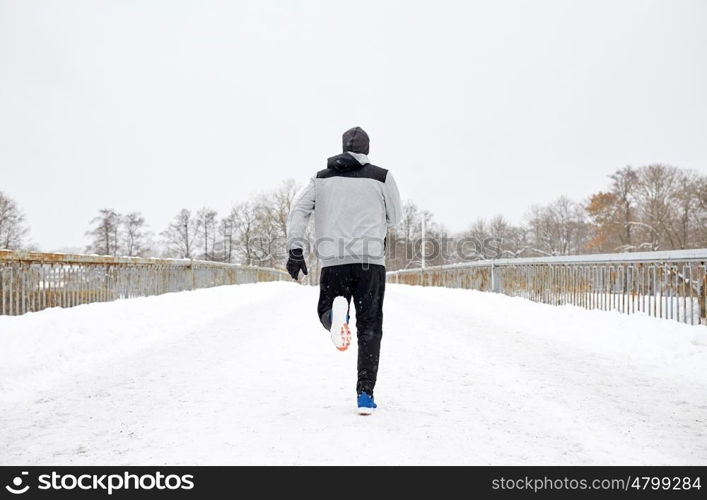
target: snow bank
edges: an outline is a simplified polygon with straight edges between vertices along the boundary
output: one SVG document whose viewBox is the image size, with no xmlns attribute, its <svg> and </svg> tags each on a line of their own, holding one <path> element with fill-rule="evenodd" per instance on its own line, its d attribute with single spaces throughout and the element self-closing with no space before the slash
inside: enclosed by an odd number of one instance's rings
<svg viewBox="0 0 707 500">
<path fill-rule="evenodd" d="M 161 343 L 205 326 L 210 322 L 238 310 L 247 311 L 249 304 L 272 298 L 284 293 L 295 293 L 296 284 L 280 282 L 219 287 L 104 303 L 88 304 L 66 309 L 53 308 L 20 316 L 0 316 L 0 399 L 18 396 L 61 376 L 64 372 L 84 369 L 146 349 L 158 349 Z"/>
<path fill-rule="evenodd" d="M 589 353 L 609 355 L 632 362 L 651 365 L 670 376 L 688 377 L 704 382 L 704 371 L 707 364 L 707 328 L 703 325 L 687 325 L 671 320 L 655 318 L 643 313 L 626 314 L 615 311 L 588 310 L 574 306 L 556 306 L 537 303 L 521 298 L 476 291 L 427 287 L 424 293 L 424 301 L 429 305 L 428 314 L 435 314 L 435 308 L 443 308 L 446 316 L 454 316 L 458 310 L 461 318 L 473 317 L 475 322 L 486 325 L 491 329 L 507 330 L 510 326 L 521 334 L 547 340 L 574 349 L 582 349 Z M 403 295 L 420 299 L 420 288 L 408 285 L 398 285 Z"/>
</svg>

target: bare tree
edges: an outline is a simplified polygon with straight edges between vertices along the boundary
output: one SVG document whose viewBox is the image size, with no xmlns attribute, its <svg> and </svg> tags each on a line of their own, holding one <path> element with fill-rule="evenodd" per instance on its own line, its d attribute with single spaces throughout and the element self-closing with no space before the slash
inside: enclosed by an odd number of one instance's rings
<svg viewBox="0 0 707 500">
<path fill-rule="evenodd" d="M 386 266 L 392 270 L 409 268 L 413 268 L 420 265 L 420 256 L 419 247 L 421 235 L 422 213 L 415 203 L 411 200 L 404 200 L 402 207 L 402 219 L 400 224 L 396 227 L 389 230 L 386 237 Z"/>
<path fill-rule="evenodd" d="M 168 255 L 180 258 L 192 258 L 194 253 L 194 244 L 199 231 L 199 220 L 192 216 L 191 211 L 183 208 L 175 217 L 166 230 L 162 232 Z"/>
<path fill-rule="evenodd" d="M 707 176 L 702 176 L 693 171 L 678 171 L 675 187 L 675 191 L 671 199 L 674 206 L 674 222 L 668 226 L 667 231 L 673 234 L 670 240 L 675 242 L 674 247 L 683 249 L 699 247 L 703 244 L 705 233 L 707 210 L 704 197 L 707 196 Z"/>
<path fill-rule="evenodd" d="M 121 215 L 113 209 L 101 209 L 98 216 L 94 217 L 91 221 L 92 226 L 85 234 L 91 237 L 91 242 L 87 247 L 87 251 L 91 253 L 117 256 L 120 251 L 120 240 L 119 236 L 121 220 Z"/>
<path fill-rule="evenodd" d="M 140 212 L 132 212 L 122 217 L 121 224 L 122 228 L 121 235 L 123 253 L 128 256 L 146 256 L 149 252 L 151 248 L 150 241 L 150 233 L 146 229 L 145 219 Z"/>
<path fill-rule="evenodd" d="M 240 263 L 246 265 L 251 265 L 257 262 L 257 258 L 256 241 L 258 237 L 257 219 L 256 208 L 253 202 L 244 202 L 233 207 L 228 217 L 233 227 L 233 234 L 237 243 L 236 252 L 237 258 Z"/>
<path fill-rule="evenodd" d="M 198 236 L 201 248 L 203 251 L 201 258 L 204 260 L 214 260 L 214 248 L 216 244 L 216 237 L 217 231 L 216 227 L 217 211 L 205 207 L 197 212 L 197 220 Z"/>
<path fill-rule="evenodd" d="M 640 206 L 640 211 L 636 219 L 629 223 L 640 229 L 642 237 L 642 247 L 646 247 L 651 250 L 657 250 L 662 247 L 661 243 L 666 243 L 665 248 L 675 248 L 675 242 L 669 229 L 674 214 L 671 199 L 675 192 L 677 177 L 677 169 L 659 164 L 646 166 L 639 170 L 639 185 L 638 194 Z"/>
<path fill-rule="evenodd" d="M 463 255 L 458 256 L 458 260 L 468 260 L 521 257 L 528 249 L 528 243 L 526 239 L 526 229 L 512 225 L 500 214 L 487 221 L 480 218 L 473 222 L 469 229 L 459 236 L 456 247 Z"/>
<path fill-rule="evenodd" d="M 268 209 L 268 216 L 273 219 L 278 230 L 279 236 L 286 240 L 287 221 L 293 202 L 298 190 L 296 182 L 292 179 L 288 179 L 283 181 L 279 188 L 266 197 Z"/>
<path fill-rule="evenodd" d="M 274 212 L 271 198 L 272 194 L 258 196 L 252 204 L 253 213 L 255 218 L 255 238 L 251 241 L 258 265 L 271 266 L 275 265 L 284 258 L 284 253 L 285 241 L 282 237 L 280 226 L 274 216 Z"/>
<path fill-rule="evenodd" d="M 696 235 L 693 244 L 697 247 L 707 247 L 707 176 L 703 175 L 699 179 L 695 194 L 698 200 L 697 209 L 697 214 L 693 217 L 696 228 L 695 231 Z"/>
<path fill-rule="evenodd" d="M 473 222 L 467 231 L 462 234 L 462 238 L 464 239 L 464 247 L 459 249 L 464 251 L 463 252 L 462 260 L 476 260 L 485 258 L 484 249 L 485 243 L 490 239 L 490 234 L 487 222 L 484 219 L 480 218 Z"/>
<path fill-rule="evenodd" d="M 531 250 L 542 255 L 567 255 L 580 253 L 584 250 L 588 235 L 588 226 L 585 220 L 585 213 L 583 207 L 563 196 L 549 205 L 532 207 L 527 217 L 528 221 L 528 228 L 530 236 Z"/>
<path fill-rule="evenodd" d="M 257 237 L 254 241 L 255 252 L 259 261 L 262 265 L 271 266 L 278 265 L 286 256 L 287 220 L 292 204 L 297 192 L 297 186 L 293 180 L 289 179 L 282 183 L 278 189 L 258 196 L 254 199 L 253 208 L 255 213 Z"/>
<path fill-rule="evenodd" d="M 634 210 L 639 182 L 639 177 L 637 172 L 630 165 L 618 170 L 609 177 L 612 179 L 611 192 L 615 197 L 618 207 L 618 211 L 623 223 L 623 233 L 621 237 L 621 245 L 629 248 L 632 244 L 632 230 L 633 226 L 631 222 L 634 216 Z"/>
<path fill-rule="evenodd" d="M 498 258 L 500 257 L 513 258 L 522 256 L 527 250 L 528 244 L 526 236 L 528 234 L 524 228 L 515 226 L 511 224 L 500 214 L 491 219 L 488 225 L 488 231 L 490 239 L 488 243 L 484 246 L 486 258 Z"/>
<path fill-rule="evenodd" d="M 422 251 L 424 246 L 426 265 L 438 265 L 450 262 L 450 258 L 454 260 L 452 239 L 448 237 L 446 229 L 435 221 L 433 214 L 427 210 L 421 210 L 412 200 L 405 200 L 402 207 L 402 220 L 399 225 L 388 230 L 385 243 L 386 265 L 390 270 L 413 268 L 421 265 Z M 422 239 L 422 224 L 424 219 L 425 225 L 425 234 L 424 243 Z"/>
<path fill-rule="evenodd" d="M 221 260 L 227 263 L 232 263 L 234 258 L 236 242 L 235 227 L 235 223 L 232 217 L 232 212 L 220 221 L 218 229 L 221 237 Z"/>
<path fill-rule="evenodd" d="M 25 217 L 23 213 L 19 208 L 14 200 L 0 192 L 0 248 L 14 250 L 21 249 L 24 244 L 24 240 L 29 230 L 25 225 Z"/>
</svg>

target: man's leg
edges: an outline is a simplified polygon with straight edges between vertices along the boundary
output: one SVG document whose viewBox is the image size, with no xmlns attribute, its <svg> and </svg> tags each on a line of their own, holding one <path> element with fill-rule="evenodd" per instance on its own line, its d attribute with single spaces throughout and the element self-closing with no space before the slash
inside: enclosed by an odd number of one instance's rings
<svg viewBox="0 0 707 500">
<path fill-rule="evenodd" d="M 383 304 L 385 289 L 385 267 L 381 265 L 359 264 L 353 270 L 354 278 L 353 295 L 356 312 L 356 323 L 358 342 L 358 370 L 357 393 L 365 392 L 372 396 L 377 378 L 381 338 L 382 338 Z"/>
<path fill-rule="evenodd" d="M 320 278 L 320 292 L 318 304 L 318 316 L 325 329 L 329 331 L 331 327 L 331 312 L 334 299 L 338 296 L 344 296 L 349 302 L 352 295 L 352 288 L 351 265 L 347 265 L 331 266 L 322 268 Z"/>
</svg>

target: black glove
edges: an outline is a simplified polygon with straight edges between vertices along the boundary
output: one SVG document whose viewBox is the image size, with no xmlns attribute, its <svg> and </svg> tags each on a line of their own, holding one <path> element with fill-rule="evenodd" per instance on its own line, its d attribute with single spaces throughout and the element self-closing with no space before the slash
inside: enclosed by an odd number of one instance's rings
<svg viewBox="0 0 707 500">
<path fill-rule="evenodd" d="M 294 248 L 289 251 L 289 258 L 286 265 L 287 270 L 293 279 L 297 280 L 298 278 L 299 271 L 302 270 L 303 274 L 306 275 L 308 274 L 306 263 L 303 254 L 303 250 L 300 248 Z"/>
</svg>

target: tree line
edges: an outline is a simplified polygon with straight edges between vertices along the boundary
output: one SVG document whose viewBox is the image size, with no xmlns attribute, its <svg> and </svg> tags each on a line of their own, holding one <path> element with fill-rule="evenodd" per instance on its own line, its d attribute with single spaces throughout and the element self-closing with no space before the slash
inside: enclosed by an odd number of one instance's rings
<svg viewBox="0 0 707 500">
<path fill-rule="evenodd" d="M 90 227 L 86 234 L 91 239 L 85 251 L 102 255 L 153 256 L 194 259 L 249 265 L 280 266 L 285 255 L 286 222 L 297 188 L 293 180 L 285 180 L 276 190 L 255 196 L 249 200 L 235 204 L 223 217 L 214 208 L 204 207 L 195 211 L 183 207 L 159 234 L 149 230 L 144 217 L 139 211 L 123 215 L 112 209 L 101 209 L 96 217 L 91 220 Z"/>
<path fill-rule="evenodd" d="M 658 164 L 635 168 L 628 166 L 614 172 L 606 189 L 590 196 L 587 200 L 578 203 L 562 196 L 548 205 L 531 207 L 526 217 L 524 225 L 519 228 L 508 228 L 501 224 L 488 224 L 491 233 L 497 232 L 504 241 L 504 248 L 510 256 L 567 255 L 587 253 L 603 253 L 700 248 L 707 247 L 707 177 L 694 171 Z"/>
<path fill-rule="evenodd" d="M 694 171 L 660 164 L 654 164 L 637 168 L 629 166 L 616 170 L 610 177 L 606 189 L 593 194 L 585 200 L 578 202 L 562 195 L 549 204 L 530 207 L 521 224 L 511 224 L 502 214 L 491 218 L 479 218 L 472 222 L 467 230 L 450 236 L 443 226 L 436 222 L 430 212 L 420 210 L 412 203 L 406 203 L 403 223 L 392 232 L 393 244 L 405 247 L 405 252 L 391 250 L 387 263 L 393 268 L 418 267 L 421 260 L 421 245 L 413 243 L 419 241 L 423 218 L 426 223 L 426 261 L 430 266 L 486 258 L 510 258 L 702 248 L 707 248 L 707 177 Z"/>
<path fill-rule="evenodd" d="M 579 202 L 563 196 L 548 204 L 530 207 L 521 224 L 512 224 L 502 215 L 474 220 L 464 232 L 452 234 L 428 211 L 420 209 L 413 201 L 404 202 L 402 223 L 389 231 L 386 240 L 387 264 L 391 270 L 420 266 L 424 247 L 427 265 L 434 265 L 486 258 L 505 258 L 697 248 L 707 248 L 707 177 L 694 171 L 659 164 L 638 167 L 624 167 L 611 174 L 607 188 Z M 164 229 L 157 233 L 150 230 L 143 215 L 138 211 L 122 214 L 110 208 L 101 209 L 89 223 L 87 252 L 104 255 L 153 256 L 197 259 L 281 268 L 286 258 L 286 221 L 298 188 L 293 180 L 286 180 L 276 189 L 236 204 L 223 216 L 209 206 L 197 210 L 181 209 Z M 26 247 L 27 228 L 24 215 L 14 200 L 0 193 L 0 248 L 16 249 Z M 309 266 L 315 276 L 318 270 L 315 257 L 310 253 Z M 314 235 L 311 227 L 308 235 L 310 246 L 314 245 Z M 421 242 L 423 221 L 425 228 L 425 241 Z"/>
</svg>

